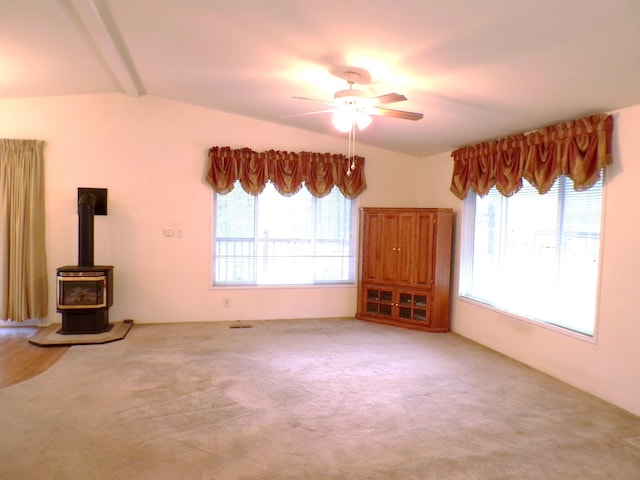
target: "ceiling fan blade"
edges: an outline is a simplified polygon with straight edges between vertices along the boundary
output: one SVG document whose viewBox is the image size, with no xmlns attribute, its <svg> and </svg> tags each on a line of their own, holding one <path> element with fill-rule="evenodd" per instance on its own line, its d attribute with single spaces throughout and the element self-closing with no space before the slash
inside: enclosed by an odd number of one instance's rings
<svg viewBox="0 0 640 480">
<path fill-rule="evenodd" d="M 391 109 L 382 108 L 378 107 L 370 108 L 366 112 L 375 115 L 386 116 L 390 117 L 410 120 L 414 120 L 414 121 L 422 119 L 424 115 L 421 113 L 410 112 Z"/>
<path fill-rule="evenodd" d="M 310 101 L 317 103 L 323 104 L 325 105 L 334 106 L 334 103 L 332 102 L 321 100 L 314 99 L 305 97 L 299 97 L 295 96 L 292 98 L 297 99 L 298 99 Z"/>
<path fill-rule="evenodd" d="M 398 102 L 407 100 L 407 97 L 403 95 L 395 93 L 389 93 L 383 95 L 377 96 L 370 99 L 374 105 L 381 104 L 386 104 Z"/>
<path fill-rule="evenodd" d="M 303 116 L 305 116 L 317 114 L 334 112 L 336 110 L 334 109 L 325 109 L 327 110 L 323 110 L 308 112 L 297 114 L 281 117 L 283 119 L 293 118 Z"/>
</svg>

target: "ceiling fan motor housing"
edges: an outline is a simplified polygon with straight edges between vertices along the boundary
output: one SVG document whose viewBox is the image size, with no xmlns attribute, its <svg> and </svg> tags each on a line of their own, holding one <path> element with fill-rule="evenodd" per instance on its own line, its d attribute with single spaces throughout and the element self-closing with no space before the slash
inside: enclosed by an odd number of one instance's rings
<svg viewBox="0 0 640 480">
<path fill-rule="evenodd" d="M 335 92 L 334 97 L 334 104 L 337 106 L 360 106 L 368 101 L 368 96 L 365 91 L 359 90 L 350 89 L 346 89 Z"/>
</svg>

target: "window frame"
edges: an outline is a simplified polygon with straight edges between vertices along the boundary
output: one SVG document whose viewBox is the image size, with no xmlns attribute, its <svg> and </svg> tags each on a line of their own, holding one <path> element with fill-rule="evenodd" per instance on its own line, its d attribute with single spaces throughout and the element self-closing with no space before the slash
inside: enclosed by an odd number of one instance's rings
<svg viewBox="0 0 640 480">
<path fill-rule="evenodd" d="M 350 226 L 350 240 L 349 245 L 351 261 L 349 279 L 340 281 L 336 280 L 323 281 L 319 281 L 311 283 L 269 283 L 265 284 L 241 282 L 237 283 L 216 283 L 215 271 L 216 269 L 215 259 L 216 253 L 216 197 L 218 194 L 214 191 L 210 198 L 210 204 L 211 208 L 210 217 L 210 250 L 209 287 L 211 290 L 218 289 L 296 289 L 303 288 L 307 289 L 312 288 L 353 288 L 357 285 L 358 273 L 358 238 L 359 234 L 358 227 L 358 217 L 359 205 L 358 198 L 345 198 L 350 204 L 350 215 L 351 219 Z M 242 189 L 238 181 L 235 181 L 235 188 Z M 257 223 L 257 216 L 254 215 L 254 223 Z M 302 189 L 307 189 L 303 184 Z M 338 189 L 337 185 L 333 189 Z"/>
<path fill-rule="evenodd" d="M 473 253 L 475 238 L 474 234 L 475 228 L 476 204 L 477 195 L 469 191 L 469 196 L 463 202 L 461 220 L 461 234 L 460 257 L 458 273 L 457 297 L 462 301 L 499 314 L 581 340 L 591 343 L 597 343 L 600 315 L 600 306 L 605 230 L 606 199 L 607 195 L 605 170 L 601 169 L 601 194 L 598 257 L 596 276 L 594 307 L 593 330 L 591 334 L 577 330 L 548 321 L 543 320 L 518 312 L 511 311 L 499 306 L 484 302 L 480 299 L 469 296 L 471 279 L 464 277 L 472 267 L 473 261 Z M 570 179 L 565 177 L 565 193 L 571 186 Z M 464 257 L 467 252 L 471 252 L 470 256 Z M 469 197 L 473 199 L 472 203 Z"/>
</svg>

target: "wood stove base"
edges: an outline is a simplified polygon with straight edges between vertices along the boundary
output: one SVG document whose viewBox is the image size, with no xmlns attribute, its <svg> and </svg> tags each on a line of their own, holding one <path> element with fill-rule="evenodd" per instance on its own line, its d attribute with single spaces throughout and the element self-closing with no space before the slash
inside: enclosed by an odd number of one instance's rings
<svg viewBox="0 0 640 480">
<path fill-rule="evenodd" d="M 56 333 L 64 335 L 95 334 L 109 332 L 113 326 L 109 324 L 108 310 L 95 312 L 85 313 L 76 312 L 70 313 L 62 313 L 62 326 Z"/>
</svg>

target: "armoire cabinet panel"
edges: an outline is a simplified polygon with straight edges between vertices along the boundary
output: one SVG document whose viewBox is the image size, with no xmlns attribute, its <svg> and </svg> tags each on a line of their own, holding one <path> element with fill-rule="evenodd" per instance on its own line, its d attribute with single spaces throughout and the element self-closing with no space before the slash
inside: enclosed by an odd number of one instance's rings
<svg viewBox="0 0 640 480">
<path fill-rule="evenodd" d="M 399 220 L 397 215 L 384 212 L 381 215 L 381 236 L 377 239 L 372 239 L 371 243 L 366 246 L 373 246 L 380 249 L 380 281 L 386 283 L 395 283 L 398 266 L 398 257 L 397 250 L 398 236 Z"/>
<path fill-rule="evenodd" d="M 357 318 L 377 322 L 436 332 L 449 331 L 449 299 L 453 213 L 451 209 L 418 209 L 362 208 L 360 222 L 360 256 Z"/>
<path fill-rule="evenodd" d="M 366 251 L 362 249 L 362 243 L 359 250 L 362 268 L 360 273 L 362 282 L 375 282 L 379 281 L 379 268 L 380 250 L 381 246 L 380 242 L 372 242 L 367 246 Z M 372 238 L 381 238 L 382 214 L 377 214 L 373 213 L 361 218 L 361 236 Z"/>
<path fill-rule="evenodd" d="M 414 274 L 413 264 L 414 258 L 414 241 L 416 224 L 414 215 L 410 213 L 400 213 L 398 216 L 398 225 L 396 242 L 397 264 L 396 274 L 394 284 L 406 286 L 412 286 Z"/>
<path fill-rule="evenodd" d="M 434 248 L 432 252 L 423 252 L 423 254 L 418 254 L 414 262 L 414 285 L 420 287 L 427 288 L 431 288 L 434 274 L 434 268 L 436 252 Z M 436 215 L 430 212 L 428 213 L 420 213 L 416 214 L 416 230 L 414 238 L 418 245 L 434 245 L 434 232 L 436 224 Z"/>
</svg>

